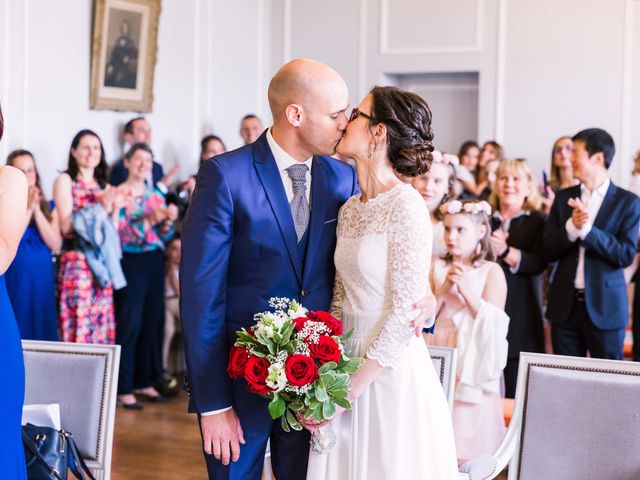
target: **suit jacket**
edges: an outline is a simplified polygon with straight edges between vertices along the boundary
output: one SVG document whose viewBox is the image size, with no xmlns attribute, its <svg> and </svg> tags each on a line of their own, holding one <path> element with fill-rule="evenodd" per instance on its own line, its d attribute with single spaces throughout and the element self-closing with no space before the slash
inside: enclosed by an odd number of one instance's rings
<svg viewBox="0 0 640 480">
<path fill-rule="evenodd" d="M 265 400 L 247 391 L 244 380 L 231 380 L 226 372 L 229 350 L 236 338 L 235 332 L 254 323 L 253 314 L 270 309 L 267 303 L 271 297 L 286 297 L 300 301 L 306 307 L 313 310 L 329 310 L 335 275 L 333 256 L 335 247 L 338 210 L 347 199 L 358 192 L 355 171 L 351 166 L 331 158 L 314 156 L 311 171 L 311 210 L 305 259 L 299 258 L 293 219 L 283 183 L 265 133 L 254 143 L 208 160 L 199 171 L 196 188 L 182 229 L 181 292 L 181 314 L 190 396 L 190 411 L 199 413 L 232 406 L 238 411 L 267 410 Z"/>
<path fill-rule="evenodd" d="M 580 185 L 562 190 L 557 193 L 544 231 L 544 242 L 545 252 L 550 262 L 557 261 L 557 267 L 552 277 L 548 295 L 547 318 L 553 323 L 567 323 L 573 302 L 574 286 L 580 245 L 585 248 L 584 272 L 585 276 L 585 297 L 587 312 L 595 327 L 604 330 L 625 328 L 629 320 L 626 284 L 622 270 L 631 263 L 636 252 L 640 214 L 640 199 L 634 194 L 616 186 L 612 182 L 604 198 L 589 234 L 582 241 L 570 242 L 565 227 L 566 221 L 571 217 L 572 209 L 567 203 L 570 198 L 578 198 L 581 194 Z"/>
<path fill-rule="evenodd" d="M 125 182 L 128 176 L 128 171 L 124 164 L 124 160 L 120 159 L 113 165 L 110 173 L 109 182 L 112 185 L 117 186 Z M 162 165 L 154 160 L 152 170 L 152 175 L 154 186 L 161 180 L 164 175 L 163 169 Z"/>
</svg>

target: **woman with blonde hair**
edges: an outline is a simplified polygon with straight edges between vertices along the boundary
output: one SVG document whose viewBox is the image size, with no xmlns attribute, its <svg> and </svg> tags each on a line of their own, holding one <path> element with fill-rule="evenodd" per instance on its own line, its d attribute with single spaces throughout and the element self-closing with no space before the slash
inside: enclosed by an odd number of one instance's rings
<svg viewBox="0 0 640 480">
<path fill-rule="evenodd" d="M 505 378 L 506 396 L 513 398 L 515 394 L 519 355 L 521 351 L 544 353 L 544 343 L 542 305 L 542 275 L 547 265 L 543 255 L 542 243 L 545 216 L 539 209 L 542 202 L 536 187 L 536 182 L 532 172 L 525 160 L 507 160 L 500 161 L 496 174 L 496 181 L 490 199 L 494 212 L 491 219 L 492 229 L 492 246 L 498 262 L 502 268 L 507 281 L 507 297 L 505 311 L 510 318 L 509 329 L 507 339 L 509 344 L 507 364 L 504 371 Z"/>
</svg>

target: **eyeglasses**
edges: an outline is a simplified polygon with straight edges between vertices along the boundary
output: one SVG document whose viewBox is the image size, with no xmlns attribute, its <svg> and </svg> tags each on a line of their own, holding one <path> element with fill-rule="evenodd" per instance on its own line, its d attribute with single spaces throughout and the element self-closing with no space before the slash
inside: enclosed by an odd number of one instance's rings
<svg viewBox="0 0 640 480">
<path fill-rule="evenodd" d="M 350 116 L 348 121 L 349 123 L 355 120 L 358 116 L 362 116 L 367 119 L 371 121 L 377 122 L 377 120 L 372 116 L 365 113 L 361 111 L 356 107 L 354 108 L 353 108 Z"/>
</svg>

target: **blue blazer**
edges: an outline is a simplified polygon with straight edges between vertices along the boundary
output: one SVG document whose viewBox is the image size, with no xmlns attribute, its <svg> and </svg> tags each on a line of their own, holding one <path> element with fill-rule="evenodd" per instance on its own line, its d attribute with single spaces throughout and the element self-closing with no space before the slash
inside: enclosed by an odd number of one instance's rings
<svg viewBox="0 0 640 480">
<path fill-rule="evenodd" d="M 271 297 L 286 297 L 300 301 L 307 308 L 327 311 L 331 298 L 335 274 L 333 259 L 335 246 L 338 210 L 347 199 L 358 192 L 355 171 L 350 165 L 328 157 L 314 156 L 312 164 L 311 199 L 311 214 L 305 259 L 298 258 L 297 240 L 290 208 L 280 174 L 264 133 L 255 143 L 207 160 L 198 172 L 196 188 L 186 215 L 182 231 L 182 254 L 180 276 L 182 333 L 185 348 L 188 386 L 190 393 L 189 411 L 200 413 L 233 406 L 236 411 L 267 410 L 264 399 L 247 391 L 244 380 L 231 380 L 226 372 L 229 350 L 236 338 L 236 330 L 253 325 L 253 314 L 270 309 L 267 303 Z"/>
<path fill-rule="evenodd" d="M 544 247 L 547 258 L 550 262 L 558 261 L 557 267 L 552 277 L 548 295 L 547 317 L 550 322 L 561 324 L 567 322 L 573 302 L 574 286 L 580 244 L 585 248 L 585 297 L 588 314 L 595 327 L 604 330 L 625 328 L 629 319 L 627 295 L 623 269 L 632 263 L 636 250 L 640 217 L 640 199 L 634 194 L 616 186 L 612 182 L 607 192 L 590 232 L 583 241 L 570 242 L 567 236 L 565 225 L 567 220 L 571 217 L 572 209 L 567 203 L 570 198 L 576 198 L 581 196 L 580 186 L 571 187 L 558 192 L 555 199 L 544 230 Z"/>
</svg>

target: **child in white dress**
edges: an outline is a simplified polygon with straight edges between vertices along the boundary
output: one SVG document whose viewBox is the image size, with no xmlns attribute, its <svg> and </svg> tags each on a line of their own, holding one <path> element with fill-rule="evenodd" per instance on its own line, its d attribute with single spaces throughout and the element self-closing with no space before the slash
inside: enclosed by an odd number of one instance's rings
<svg viewBox="0 0 640 480">
<path fill-rule="evenodd" d="M 490 244 L 491 232 L 489 223 L 490 207 L 486 202 L 473 200 L 455 201 L 442 205 L 441 210 L 444 216 L 444 238 L 448 253 L 443 258 L 433 259 L 430 277 L 430 282 L 438 302 L 434 335 L 426 339 L 428 344 L 439 346 L 457 347 L 458 357 L 453 421 L 457 455 L 459 463 L 488 454 L 493 454 L 501 442 L 506 430 L 502 412 L 501 385 L 502 372 L 507 360 L 507 334 L 509 319 L 504 310 L 507 290 L 505 277 L 499 265 L 491 261 L 493 257 Z"/>
</svg>

